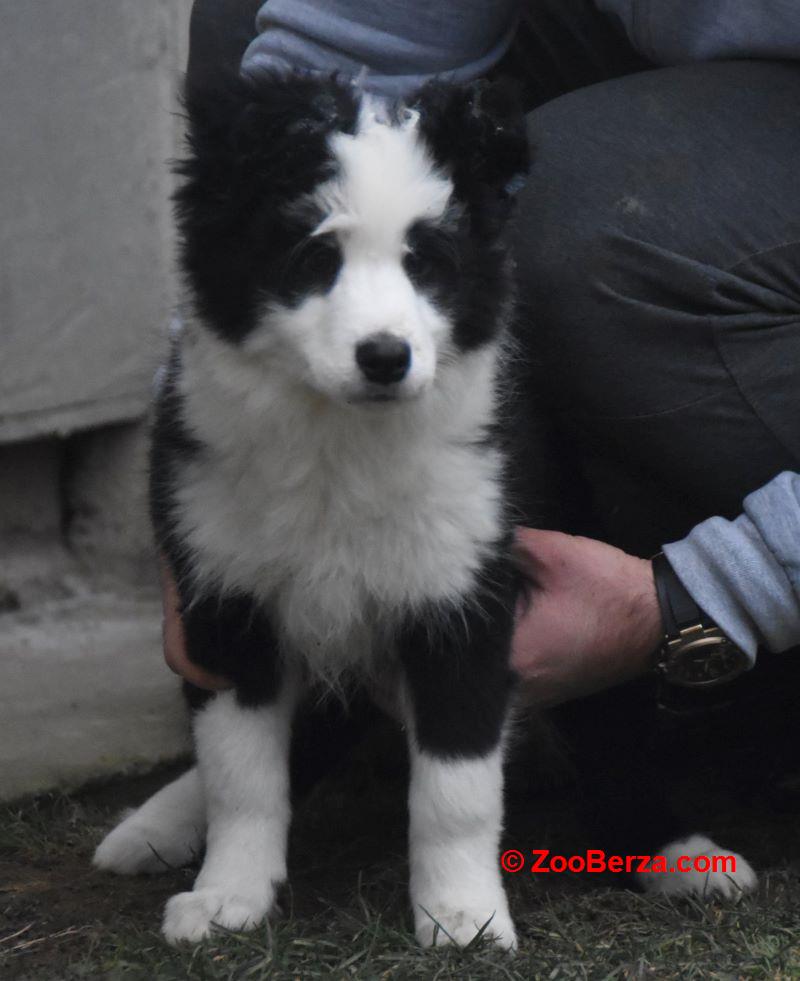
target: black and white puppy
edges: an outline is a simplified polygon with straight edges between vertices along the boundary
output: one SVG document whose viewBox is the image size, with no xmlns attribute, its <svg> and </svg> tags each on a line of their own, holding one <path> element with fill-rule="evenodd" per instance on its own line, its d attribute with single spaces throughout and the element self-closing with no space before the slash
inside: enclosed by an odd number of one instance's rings
<svg viewBox="0 0 800 981">
<path fill-rule="evenodd" d="M 512 274 L 502 232 L 528 161 L 522 115 L 502 86 L 430 87 L 405 106 L 386 106 L 332 80 L 274 79 L 254 84 L 236 81 L 224 94 L 188 93 L 191 153 L 177 200 L 185 272 L 195 311 L 174 346 L 157 408 L 152 457 L 152 501 L 157 541 L 179 583 L 190 658 L 233 679 L 236 690 L 212 696 L 193 715 L 197 767 L 164 789 L 115 829 L 97 849 L 95 864 L 123 873 L 184 862 L 205 843 L 205 859 L 193 889 L 168 901 L 163 929 L 169 941 L 200 941 L 216 924 L 235 929 L 255 926 L 272 908 L 286 869 L 289 798 L 288 757 L 293 711 L 312 682 L 343 689 L 354 679 L 393 701 L 408 733 L 410 759 L 410 891 L 417 936 L 423 944 L 468 943 L 480 929 L 504 948 L 516 945 L 497 859 L 502 817 L 504 735 L 513 680 L 507 663 L 518 584 L 509 550 L 512 517 L 507 503 L 504 451 L 494 430 L 504 381 L 504 338 L 512 310 Z"/>
</svg>

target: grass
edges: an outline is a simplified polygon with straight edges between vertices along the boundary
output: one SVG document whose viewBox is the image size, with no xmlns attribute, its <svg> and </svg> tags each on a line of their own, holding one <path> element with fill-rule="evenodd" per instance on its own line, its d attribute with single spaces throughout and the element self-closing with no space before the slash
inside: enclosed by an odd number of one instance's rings
<svg viewBox="0 0 800 981">
<path fill-rule="evenodd" d="M 328 778 L 297 810 L 290 859 L 292 883 L 283 896 L 281 917 L 250 934 L 221 933 L 196 949 L 171 949 L 159 938 L 159 919 L 165 899 L 190 884 L 193 872 L 168 869 L 163 876 L 125 879 L 99 873 L 90 868 L 91 851 L 122 805 L 139 802 L 172 774 L 117 781 L 73 796 L 51 795 L 0 810 L 0 979 L 42 981 L 102 978 L 215 981 L 225 979 L 459 979 L 658 979 L 800 978 L 800 867 L 797 863 L 798 814 L 778 814 L 759 801 L 746 806 L 721 796 L 710 802 L 722 842 L 746 853 L 762 871 L 759 893 L 735 903 L 653 900 L 598 880 L 597 876 L 557 875 L 536 879 L 526 872 L 506 877 L 520 939 L 520 952 L 512 958 L 481 942 L 466 950 L 420 951 L 410 934 L 406 894 L 404 788 L 402 768 L 388 769 L 378 760 L 358 760 L 357 772 Z M 561 790 L 511 808 L 507 844 L 511 847 L 550 847 L 561 852 L 585 847 L 571 820 L 571 803 Z"/>
</svg>

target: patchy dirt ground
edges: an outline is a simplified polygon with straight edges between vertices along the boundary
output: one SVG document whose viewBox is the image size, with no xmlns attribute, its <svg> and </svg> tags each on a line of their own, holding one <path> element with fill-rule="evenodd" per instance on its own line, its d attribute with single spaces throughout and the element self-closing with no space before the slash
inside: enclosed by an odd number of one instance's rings
<svg viewBox="0 0 800 981">
<path fill-rule="evenodd" d="M 691 780 L 672 774 L 684 793 L 704 796 L 709 826 L 721 843 L 745 854 L 762 873 L 759 894 L 736 903 L 673 902 L 647 899 L 596 876 L 508 876 L 512 906 L 520 931 L 520 953 L 513 960 L 480 945 L 473 950 L 421 952 L 408 932 L 405 874 L 405 772 L 399 755 L 385 747 L 357 752 L 347 769 L 325 778 L 298 807 L 292 836 L 291 885 L 284 897 L 282 918 L 250 935 L 224 934 L 195 950 L 173 951 L 162 942 L 157 929 L 165 898 L 190 884 L 193 870 L 166 870 L 163 876 L 125 879 L 95 872 L 90 866 L 91 851 L 121 808 L 140 802 L 179 770 L 115 781 L 72 796 L 50 796 L 12 806 L 0 813 L 0 977 L 9 981 L 91 978 L 157 979 L 456 978 L 460 979 L 603 978 L 800 978 L 800 802 L 790 773 L 778 785 L 753 751 L 739 770 L 714 766 L 714 759 L 697 760 Z M 508 847 L 547 847 L 566 854 L 585 847 L 567 788 L 549 785 L 545 791 L 512 799 L 506 837 Z"/>
</svg>

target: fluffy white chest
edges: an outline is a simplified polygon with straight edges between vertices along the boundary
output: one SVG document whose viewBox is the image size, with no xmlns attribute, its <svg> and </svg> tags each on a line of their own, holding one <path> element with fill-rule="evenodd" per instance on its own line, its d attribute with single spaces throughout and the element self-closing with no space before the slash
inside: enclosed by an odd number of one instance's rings
<svg viewBox="0 0 800 981">
<path fill-rule="evenodd" d="M 494 351 L 466 358 L 425 402 L 374 408 L 334 405 L 265 380 L 255 388 L 247 375 L 210 363 L 203 343 L 186 353 L 183 370 L 186 422 L 206 448 L 180 471 L 177 496 L 180 531 L 192 548 L 200 577 L 212 588 L 254 593 L 271 610 L 283 639 L 326 674 L 325 664 L 360 661 L 381 644 L 379 626 L 429 602 L 456 600 L 468 592 L 482 563 L 500 534 L 500 458 L 495 450 L 476 443 L 491 420 Z"/>
</svg>

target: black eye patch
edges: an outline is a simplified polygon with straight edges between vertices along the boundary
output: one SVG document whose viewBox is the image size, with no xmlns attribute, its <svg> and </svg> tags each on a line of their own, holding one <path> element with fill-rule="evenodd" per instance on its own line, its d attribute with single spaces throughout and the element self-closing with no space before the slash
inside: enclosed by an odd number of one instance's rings
<svg viewBox="0 0 800 981">
<path fill-rule="evenodd" d="M 457 239 L 448 231 L 427 221 L 419 220 L 412 225 L 406 235 L 406 245 L 408 250 L 403 259 L 403 265 L 406 273 L 413 283 L 420 288 L 437 290 L 451 288 L 457 282 L 460 270 L 460 252 Z"/>
<path fill-rule="evenodd" d="M 289 299 L 296 301 L 313 294 L 326 293 L 331 289 L 337 278 L 343 262 L 343 258 L 340 246 L 334 233 L 309 236 L 300 241 L 290 252 L 285 265 L 281 282 L 281 293 Z"/>
</svg>

